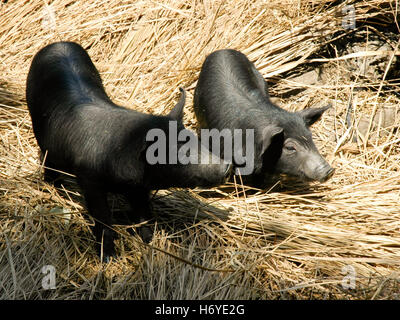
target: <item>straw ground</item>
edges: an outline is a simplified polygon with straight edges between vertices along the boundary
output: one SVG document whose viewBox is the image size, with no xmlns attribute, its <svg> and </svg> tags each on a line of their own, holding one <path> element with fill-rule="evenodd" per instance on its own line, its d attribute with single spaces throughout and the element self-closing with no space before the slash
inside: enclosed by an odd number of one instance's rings
<svg viewBox="0 0 400 320">
<path fill-rule="evenodd" d="M 349 2 L 325 1 L 199 1 L 195 0 L 163 1 L 55 1 L 9 1 L 0 7 L 0 299 L 362 299 L 398 299 L 400 290 L 399 270 L 400 260 L 400 150 L 398 80 L 388 78 L 399 54 L 399 43 L 394 43 L 390 50 L 371 50 L 365 38 L 366 49 L 353 54 L 341 54 L 338 40 L 362 29 L 377 33 L 385 40 L 385 29 L 399 34 L 397 1 L 378 0 Z M 82 196 L 73 179 L 58 190 L 42 181 L 42 169 L 24 95 L 26 77 L 32 57 L 43 46 L 58 40 L 76 41 L 86 48 L 100 72 L 107 92 L 116 103 L 147 113 L 166 114 L 178 99 L 178 86 L 186 88 L 189 97 L 185 112 L 184 123 L 195 131 L 197 126 L 192 107 L 192 97 L 202 62 L 208 53 L 221 48 L 234 48 L 246 53 L 271 84 L 271 94 L 279 105 L 291 111 L 332 102 L 333 107 L 312 130 L 321 151 L 337 170 L 333 178 L 326 183 L 307 186 L 282 181 L 264 190 L 253 190 L 237 182 L 209 190 L 173 190 L 154 192 L 153 203 L 155 234 L 150 246 L 128 233 L 124 225 L 114 225 L 120 236 L 116 243 L 120 258 L 106 265 L 100 264 L 94 249 L 94 239 L 89 229 L 93 222 L 85 209 Z M 371 57 L 386 58 L 382 74 L 375 80 L 348 77 L 345 63 L 358 59 L 365 61 Z M 45 290 L 41 284 L 45 276 L 41 271 L 44 265 L 54 265 L 56 278 L 55 290 Z M 123 215 L 126 206 L 119 198 L 109 198 L 116 218 Z M 342 22 L 349 17 L 348 5 L 355 9 L 356 29 L 344 29 Z M 324 71 L 316 82 L 297 77 L 316 69 Z M 366 130 L 361 130 L 361 119 L 366 119 Z M 385 110 L 393 110 L 387 123 Z"/>
</svg>

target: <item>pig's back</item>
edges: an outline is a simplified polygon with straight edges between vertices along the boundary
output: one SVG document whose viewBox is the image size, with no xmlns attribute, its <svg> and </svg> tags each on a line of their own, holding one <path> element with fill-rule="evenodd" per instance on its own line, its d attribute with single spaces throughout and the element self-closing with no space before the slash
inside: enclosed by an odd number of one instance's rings
<svg viewBox="0 0 400 320">
<path fill-rule="evenodd" d="M 222 129 L 226 127 L 231 127 L 233 123 L 248 118 L 249 114 L 262 114 L 265 109 L 265 105 L 269 103 L 269 98 L 266 92 L 265 81 L 244 54 L 234 50 L 227 49 L 214 52 L 207 57 L 203 65 L 195 93 L 195 109 L 199 122 L 202 127 Z M 238 122 L 236 127 L 240 127 Z"/>
<path fill-rule="evenodd" d="M 105 92 L 98 72 L 85 50 L 77 44 L 72 42 L 58 42 L 47 46 L 39 51 L 35 56 L 28 74 L 26 96 L 29 109 L 35 127 L 35 122 L 42 122 L 48 120 L 48 116 L 57 109 L 68 108 L 84 103 L 92 103 L 99 100 L 110 101 Z"/>
</svg>

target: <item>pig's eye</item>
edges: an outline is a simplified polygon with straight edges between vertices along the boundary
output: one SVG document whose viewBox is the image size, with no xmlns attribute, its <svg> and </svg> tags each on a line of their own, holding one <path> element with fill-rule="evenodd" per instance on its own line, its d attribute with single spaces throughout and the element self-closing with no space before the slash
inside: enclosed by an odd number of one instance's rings
<svg viewBox="0 0 400 320">
<path fill-rule="evenodd" d="M 285 148 L 287 152 L 291 153 L 296 152 L 296 149 L 294 145 L 290 144 L 291 145 L 285 145 Z"/>
</svg>

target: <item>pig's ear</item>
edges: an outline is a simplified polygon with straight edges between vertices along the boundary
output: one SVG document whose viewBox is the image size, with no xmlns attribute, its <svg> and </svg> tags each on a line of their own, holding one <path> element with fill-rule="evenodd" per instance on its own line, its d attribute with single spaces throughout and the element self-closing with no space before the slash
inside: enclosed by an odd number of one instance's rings
<svg viewBox="0 0 400 320">
<path fill-rule="evenodd" d="M 306 124 L 308 127 L 312 125 L 321 118 L 322 114 L 328 109 L 332 106 L 330 104 L 326 106 L 319 108 L 311 108 L 305 109 L 297 113 L 304 119 L 304 120 Z"/>
<path fill-rule="evenodd" d="M 183 119 L 183 109 L 185 104 L 186 94 L 185 90 L 184 89 L 180 87 L 179 89 L 181 93 L 181 96 L 179 101 L 178 102 L 168 115 L 169 117 L 173 119 L 181 122 Z"/>
<path fill-rule="evenodd" d="M 284 132 L 283 128 L 280 127 L 275 125 L 269 125 L 263 129 L 262 134 L 263 144 L 262 142 L 263 150 L 264 151 L 274 142 L 280 142 L 277 140 L 283 140 Z"/>
<path fill-rule="evenodd" d="M 265 127 L 262 133 L 262 147 L 261 154 L 264 162 L 266 161 L 273 165 L 280 158 L 282 151 L 284 139 L 284 129 L 275 125 L 271 125 L 269 126 Z"/>
</svg>

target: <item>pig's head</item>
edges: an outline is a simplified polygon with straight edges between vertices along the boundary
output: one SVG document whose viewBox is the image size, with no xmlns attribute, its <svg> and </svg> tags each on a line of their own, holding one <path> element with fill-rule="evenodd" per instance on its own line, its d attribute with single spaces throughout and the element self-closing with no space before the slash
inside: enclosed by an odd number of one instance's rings
<svg viewBox="0 0 400 320">
<path fill-rule="evenodd" d="M 298 112 L 289 112 L 282 110 L 276 117 L 276 122 L 265 127 L 262 136 L 262 141 L 265 146 L 262 156 L 263 162 L 263 170 L 270 174 L 284 174 L 290 177 L 295 177 L 303 181 L 317 181 L 324 182 L 330 178 L 333 174 L 334 170 L 320 154 L 313 141 L 311 132 L 309 128 L 314 123 L 319 120 L 322 115 L 330 106 L 319 108 L 311 108 Z"/>
<path fill-rule="evenodd" d="M 185 102 L 185 91 L 180 87 L 181 97 L 179 101 L 169 114 L 164 118 L 163 125 L 163 130 L 165 134 L 165 140 L 160 144 L 165 144 L 165 148 L 160 148 L 157 150 L 158 154 L 161 152 L 165 154 L 162 163 L 151 163 L 147 167 L 147 179 L 153 188 L 161 189 L 173 187 L 191 188 L 196 186 L 203 187 L 213 187 L 224 183 L 231 175 L 233 168 L 232 164 L 227 163 L 209 151 L 207 148 L 203 147 L 199 139 L 194 133 L 189 130 L 185 129 L 183 122 L 183 109 Z M 148 163 L 149 157 L 157 146 L 147 146 L 147 153 L 146 158 Z"/>
</svg>

